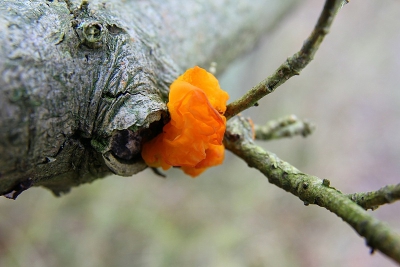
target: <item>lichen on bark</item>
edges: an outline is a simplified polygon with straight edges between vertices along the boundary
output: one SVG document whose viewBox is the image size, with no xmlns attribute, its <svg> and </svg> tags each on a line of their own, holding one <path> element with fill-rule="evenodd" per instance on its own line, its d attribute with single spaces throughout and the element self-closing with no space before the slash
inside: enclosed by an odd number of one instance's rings
<svg viewBox="0 0 400 267">
<path fill-rule="evenodd" d="M 268 27 L 292 6 L 294 0 L 284 2 L 259 0 L 251 2 L 245 1 L 195 1 L 191 3 L 176 1 L 119 1 L 43 0 L 21 1 L 4 0 L 0 2 L 0 89 L 3 95 L 0 99 L 0 194 L 21 190 L 28 185 L 45 186 L 57 194 L 68 191 L 70 187 L 89 182 L 113 172 L 120 175 L 128 176 L 142 170 L 146 167 L 139 155 L 141 143 L 155 135 L 168 119 L 166 104 L 169 84 L 186 68 L 196 65 L 206 67 L 213 61 L 218 62 L 218 70 L 222 71 L 230 61 L 253 46 L 255 42 Z"/>
<path fill-rule="evenodd" d="M 175 69 L 159 71 L 166 65 L 167 56 L 160 59 L 153 56 L 150 48 L 141 41 L 141 37 L 129 35 L 119 21 L 107 13 L 92 9 L 87 6 L 78 6 L 73 9 L 64 2 L 54 2 L 34 1 L 29 4 L 12 1 L 6 1 L 3 5 L 7 12 L 2 12 L 3 27 L 8 27 L 2 40 L 4 49 L 0 50 L 6 61 L 1 66 L 1 87 L 5 97 L 1 98 L 1 111 L 0 154 L 1 182 L 0 193 L 6 193 L 12 186 L 30 178 L 34 184 L 48 187 L 57 194 L 66 191 L 72 186 L 106 175 L 112 171 L 121 175 L 131 175 L 143 170 L 146 166 L 139 156 L 120 161 L 113 151 L 112 145 L 117 143 L 111 141 L 118 131 L 130 129 L 135 132 L 142 131 L 167 115 L 165 101 L 168 90 L 168 85 L 177 73 Z M 163 73 L 163 77 L 158 77 L 156 73 Z M 3 44 L 12 41 L 15 45 Z M 11 183 L 4 183 L 8 178 Z M 140 156 L 140 150 L 135 152 Z"/>
</svg>

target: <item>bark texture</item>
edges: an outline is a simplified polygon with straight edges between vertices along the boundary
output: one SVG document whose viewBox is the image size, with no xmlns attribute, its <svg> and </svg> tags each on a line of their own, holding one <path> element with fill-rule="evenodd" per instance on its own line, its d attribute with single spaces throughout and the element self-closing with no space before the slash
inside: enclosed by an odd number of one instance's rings
<svg viewBox="0 0 400 267">
<path fill-rule="evenodd" d="M 263 0 L 249 1 L 230 1 L 226 0 L 208 1 L 153 1 L 85 1 L 5 0 L 0 2 L 0 85 L 0 194 L 10 194 L 14 197 L 30 186 L 45 186 L 58 195 L 69 190 L 73 186 L 89 182 L 113 172 L 119 175 L 129 176 L 147 168 L 140 156 L 141 144 L 156 135 L 168 119 L 166 104 L 169 84 L 185 69 L 194 65 L 208 67 L 212 61 L 218 62 L 218 70 L 222 70 L 236 57 L 253 46 L 256 40 L 287 11 L 293 6 L 294 1 Z"/>
</svg>

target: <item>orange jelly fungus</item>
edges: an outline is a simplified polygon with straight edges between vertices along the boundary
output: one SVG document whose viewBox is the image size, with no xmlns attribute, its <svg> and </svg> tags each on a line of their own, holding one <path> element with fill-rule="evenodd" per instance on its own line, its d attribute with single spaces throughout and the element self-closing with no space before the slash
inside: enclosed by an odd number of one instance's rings
<svg viewBox="0 0 400 267">
<path fill-rule="evenodd" d="M 168 107 L 171 119 L 163 128 L 163 132 L 153 139 L 143 145 L 142 156 L 145 162 L 152 167 L 161 167 L 166 170 L 173 166 L 181 167 L 184 172 L 192 177 L 196 177 L 209 167 L 221 164 L 224 158 L 224 147 L 222 143 L 223 137 L 226 127 L 226 119 L 223 115 L 226 109 L 226 105 L 229 95 L 219 87 L 218 81 L 212 74 L 197 66 L 188 70 L 171 84 L 169 98 Z"/>
</svg>

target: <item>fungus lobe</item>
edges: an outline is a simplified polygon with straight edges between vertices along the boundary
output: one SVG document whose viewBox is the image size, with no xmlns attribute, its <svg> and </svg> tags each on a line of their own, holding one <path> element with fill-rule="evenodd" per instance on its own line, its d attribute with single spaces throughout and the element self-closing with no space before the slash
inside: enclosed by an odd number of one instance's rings
<svg viewBox="0 0 400 267">
<path fill-rule="evenodd" d="M 172 166 L 181 168 L 186 174 L 196 177 L 209 167 L 221 164 L 224 158 L 224 147 L 222 142 L 226 127 L 226 119 L 223 115 L 226 109 L 226 102 L 230 96 L 220 88 L 218 81 L 212 74 L 197 66 L 189 69 L 172 83 L 170 87 L 169 101 L 167 104 L 171 119 L 163 128 L 163 132 L 148 142 L 143 145 L 142 156 L 147 164 L 152 167 L 162 167 L 165 171 Z"/>
</svg>

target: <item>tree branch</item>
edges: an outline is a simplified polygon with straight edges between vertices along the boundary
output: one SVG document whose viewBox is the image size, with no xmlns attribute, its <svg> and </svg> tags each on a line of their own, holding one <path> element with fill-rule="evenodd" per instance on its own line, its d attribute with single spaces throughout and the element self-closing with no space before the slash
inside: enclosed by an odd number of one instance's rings
<svg viewBox="0 0 400 267">
<path fill-rule="evenodd" d="M 275 155 L 262 149 L 253 142 L 250 122 L 240 117 L 236 117 L 228 123 L 224 141 L 226 148 L 244 160 L 249 166 L 257 169 L 261 172 L 268 178 L 269 182 L 293 194 L 303 201 L 305 205 L 314 204 L 325 208 L 334 213 L 350 225 L 357 233 L 365 238 L 368 246 L 374 251 L 375 249 L 379 250 L 400 264 L 400 235 L 396 233 L 380 221 L 376 219 L 369 214 L 362 208 L 339 191 L 330 186 L 329 180 L 322 180 L 317 177 L 302 173 L 290 164 L 281 160 Z"/>
<path fill-rule="evenodd" d="M 225 113 L 226 118 L 228 119 L 257 104 L 257 101 L 274 91 L 277 87 L 281 85 L 294 75 L 299 75 L 302 70 L 311 62 L 325 36 L 328 32 L 331 25 L 336 14 L 346 1 L 340 0 L 327 0 L 318 21 L 311 34 L 304 43 L 300 51 L 290 57 L 270 76 L 255 86 L 242 97 L 239 99 L 229 104 Z"/>
<path fill-rule="evenodd" d="M 296 136 L 297 135 L 301 135 L 305 137 L 309 135 L 314 131 L 315 127 L 314 125 L 307 121 L 303 121 L 298 119 L 294 114 L 289 116 L 285 117 L 274 120 L 272 120 L 261 126 L 257 125 L 254 126 L 255 132 L 255 138 L 261 140 L 266 140 L 264 141 L 283 138 Z"/>
<path fill-rule="evenodd" d="M 395 185 L 389 185 L 382 188 L 376 191 L 361 193 L 348 194 L 347 197 L 365 209 L 370 209 L 375 210 L 380 206 L 386 204 L 392 203 L 400 199 L 400 184 Z"/>
<path fill-rule="evenodd" d="M 273 25 L 298 2 L 294 0 L 214 1 L 177 1 L 169 0 L 133 1 L 93 1 L 71 0 L 49 1 L 37 0 L 25 1 L 3 0 L 0 5 L 0 93 L 0 194 L 13 198 L 31 186 L 45 186 L 58 195 L 67 192 L 71 187 L 86 183 L 113 173 L 127 177 L 148 167 L 140 157 L 141 145 L 161 131 L 163 125 L 168 118 L 166 105 L 170 84 L 183 70 L 196 65 L 206 67 L 213 61 L 218 62 L 218 70 L 222 71 L 234 58 L 253 47 L 255 42 Z"/>
</svg>

